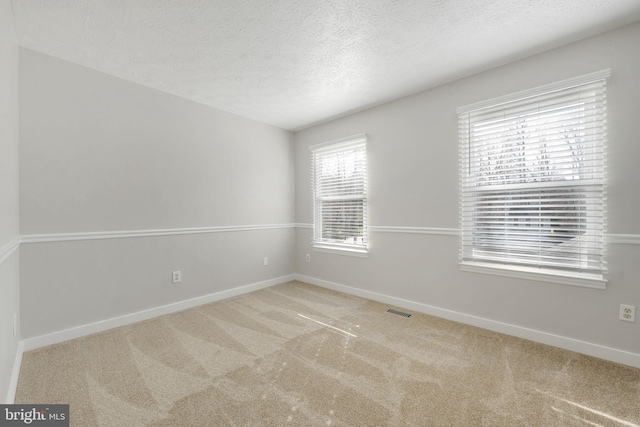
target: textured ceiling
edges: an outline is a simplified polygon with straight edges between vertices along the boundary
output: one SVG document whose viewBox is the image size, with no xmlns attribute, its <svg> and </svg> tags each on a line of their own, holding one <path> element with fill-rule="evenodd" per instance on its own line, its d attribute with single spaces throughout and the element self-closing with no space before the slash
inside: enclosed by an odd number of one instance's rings
<svg viewBox="0 0 640 427">
<path fill-rule="evenodd" d="M 12 0 L 19 42 L 22 46 L 224 110 L 286 129 L 295 130 L 453 80 L 516 59 L 629 23 L 640 19 L 640 0 Z"/>
</svg>

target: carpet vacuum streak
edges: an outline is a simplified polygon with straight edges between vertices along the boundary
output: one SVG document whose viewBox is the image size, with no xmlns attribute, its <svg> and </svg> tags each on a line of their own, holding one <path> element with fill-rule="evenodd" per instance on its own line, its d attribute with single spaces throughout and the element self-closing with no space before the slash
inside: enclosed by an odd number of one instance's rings
<svg viewBox="0 0 640 427">
<path fill-rule="evenodd" d="M 418 313 L 406 318 L 385 312 L 390 306 L 299 282 L 292 282 L 24 353 L 15 403 L 69 403 L 72 426 L 502 426 L 609 426 L 640 427 L 640 370 L 549 346 Z"/>
</svg>

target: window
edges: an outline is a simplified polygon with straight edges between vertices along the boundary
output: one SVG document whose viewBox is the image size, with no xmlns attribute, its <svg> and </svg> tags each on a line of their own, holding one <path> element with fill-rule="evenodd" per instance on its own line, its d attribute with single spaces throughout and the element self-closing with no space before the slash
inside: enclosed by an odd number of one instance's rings
<svg viewBox="0 0 640 427">
<path fill-rule="evenodd" d="M 461 211 L 461 240 L 460 265 L 463 270 L 498 274 L 601 288 L 605 286 L 606 264 L 604 257 L 605 199 L 606 86 L 609 70 L 600 72 L 465 107 L 459 108 Z"/>
<path fill-rule="evenodd" d="M 310 147 L 312 159 L 312 175 L 314 202 L 314 228 L 313 245 L 317 250 L 338 251 L 348 254 L 366 256 L 367 250 L 367 211 L 366 178 L 367 173 L 366 160 L 366 135 L 363 134 Z"/>
</svg>

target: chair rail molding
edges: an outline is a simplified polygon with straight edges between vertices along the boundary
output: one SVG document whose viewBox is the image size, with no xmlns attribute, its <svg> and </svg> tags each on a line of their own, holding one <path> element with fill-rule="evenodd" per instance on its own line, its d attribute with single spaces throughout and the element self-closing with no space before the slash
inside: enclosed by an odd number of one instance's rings
<svg viewBox="0 0 640 427">
<path fill-rule="evenodd" d="M 7 244 L 1 247 L 0 248 L 0 263 L 4 262 L 8 258 L 18 249 L 21 242 L 21 237 L 17 236 L 11 241 Z"/>
<path fill-rule="evenodd" d="M 283 224 L 246 225 L 236 226 L 222 226 L 190 228 L 156 229 L 135 230 L 86 232 L 68 233 L 36 234 L 25 235 L 21 236 L 21 243 L 25 244 L 54 242 L 88 240 L 113 239 L 139 237 L 168 236 L 173 235 L 202 234 L 213 233 L 236 232 L 264 230 L 287 229 L 292 229 L 297 226 L 292 223 L 287 223 Z"/>
</svg>

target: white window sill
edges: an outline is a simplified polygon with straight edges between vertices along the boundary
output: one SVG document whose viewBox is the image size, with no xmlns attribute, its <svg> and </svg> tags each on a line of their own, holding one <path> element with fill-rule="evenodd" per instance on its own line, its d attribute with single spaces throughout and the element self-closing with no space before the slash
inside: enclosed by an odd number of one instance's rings
<svg viewBox="0 0 640 427">
<path fill-rule="evenodd" d="M 368 252 L 366 248 L 350 248 L 334 246 L 314 244 L 313 247 L 313 251 L 327 253 L 350 256 L 366 258 L 368 257 Z"/>
<path fill-rule="evenodd" d="M 548 282 L 561 284 L 599 289 L 606 289 L 607 280 L 601 276 L 592 274 L 573 272 L 560 272 L 536 268 L 504 265 L 476 262 L 460 262 L 460 271 L 480 273 L 523 279 Z"/>
</svg>

